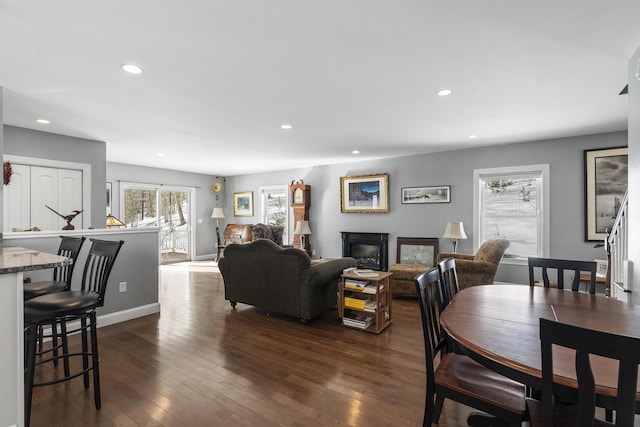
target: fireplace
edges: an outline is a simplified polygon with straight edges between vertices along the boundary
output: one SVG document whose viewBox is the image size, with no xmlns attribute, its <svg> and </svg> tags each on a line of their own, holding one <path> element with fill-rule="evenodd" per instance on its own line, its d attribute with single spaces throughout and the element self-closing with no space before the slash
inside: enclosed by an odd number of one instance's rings
<svg viewBox="0 0 640 427">
<path fill-rule="evenodd" d="M 371 233 L 349 232 L 341 232 L 343 244 L 342 245 L 342 256 L 356 259 L 359 268 L 363 268 L 386 271 L 388 270 L 388 233 Z"/>
</svg>

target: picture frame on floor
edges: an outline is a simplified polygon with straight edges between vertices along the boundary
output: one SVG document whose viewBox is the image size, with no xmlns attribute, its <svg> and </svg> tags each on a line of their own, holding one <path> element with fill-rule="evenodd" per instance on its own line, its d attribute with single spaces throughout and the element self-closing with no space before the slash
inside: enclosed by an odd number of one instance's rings
<svg viewBox="0 0 640 427">
<path fill-rule="evenodd" d="M 584 150 L 585 194 L 585 241 L 603 241 L 607 235 L 606 230 L 612 227 L 628 185 L 627 171 L 628 167 L 628 147 L 617 147 L 613 148 Z"/>
<path fill-rule="evenodd" d="M 365 175 L 340 177 L 341 213 L 389 213 L 389 177 L 387 173 Z"/>
<path fill-rule="evenodd" d="M 439 238 L 423 238 L 397 237 L 397 258 L 396 263 L 401 264 L 413 264 L 429 266 L 431 267 L 436 265 L 437 258 L 439 247 Z"/>
</svg>

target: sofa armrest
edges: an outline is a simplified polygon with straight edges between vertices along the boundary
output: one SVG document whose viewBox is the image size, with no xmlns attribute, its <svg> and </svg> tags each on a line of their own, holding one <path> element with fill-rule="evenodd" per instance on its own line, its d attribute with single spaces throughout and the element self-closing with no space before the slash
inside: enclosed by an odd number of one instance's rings
<svg viewBox="0 0 640 427">
<path fill-rule="evenodd" d="M 457 260 L 473 260 L 475 257 L 475 255 L 465 254 L 454 253 L 440 252 L 437 257 L 437 262 L 441 262 L 443 260 L 449 258 L 454 258 Z"/>
<path fill-rule="evenodd" d="M 307 285 L 312 287 L 317 286 L 321 286 L 331 281 L 339 278 L 343 272 L 344 269 L 358 266 L 355 258 L 345 257 L 343 258 L 335 259 L 313 265 L 310 267 L 308 275 Z"/>
</svg>

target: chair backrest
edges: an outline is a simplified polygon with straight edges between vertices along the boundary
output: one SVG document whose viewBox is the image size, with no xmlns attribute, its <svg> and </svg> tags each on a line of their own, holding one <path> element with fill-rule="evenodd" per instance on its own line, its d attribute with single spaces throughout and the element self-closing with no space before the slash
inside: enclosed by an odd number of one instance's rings
<svg viewBox="0 0 640 427">
<path fill-rule="evenodd" d="M 453 298 L 459 291 L 458 277 L 457 276 L 455 259 L 451 257 L 440 261 L 437 266 L 439 270 L 441 283 L 442 295 L 442 299 L 445 305 L 449 304 Z"/>
<path fill-rule="evenodd" d="M 414 280 L 416 287 L 420 307 L 422 322 L 424 339 L 426 364 L 427 382 L 433 384 L 434 363 L 434 359 L 440 351 L 447 348 L 446 335 L 440 325 L 440 315 L 445 306 L 442 296 L 442 288 L 439 269 L 435 267 L 416 276 Z"/>
<path fill-rule="evenodd" d="M 99 294 L 99 303 L 97 307 L 103 306 L 108 279 L 117 256 L 124 241 L 110 241 L 95 239 L 90 239 L 92 245 L 86 260 L 82 281 L 82 291 L 94 291 Z"/>
<path fill-rule="evenodd" d="M 595 261 L 584 261 L 529 257 L 528 259 L 529 279 L 529 283 L 532 287 L 535 284 L 534 269 L 539 267 L 542 271 L 542 276 L 544 287 L 550 287 L 551 283 L 548 273 L 549 270 L 557 272 L 556 281 L 558 289 L 564 289 L 564 275 L 565 271 L 573 271 L 573 276 L 571 290 L 575 291 L 579 291 L 579 285 L 581 281 L 580 277 L 581 273 L 589 273 L 589 282 L 588 291 L 591 295 L 596 293 L 596 269 L 597 265 Z"/>
<path fill-rule="evenodd" d="M 58 251 L 58 255 L 72 259 L 73 262 L 67 265 L 61 266 L 54 269 L 53 276 L 54 281 L 66 282 L 66 290 L 70 289 L 73 272 L 81 249 L 86 238 L 84 237 L 76 237 L 60 236 L 61 240 Z"/>
<path fill-rule="evenodd" d="M 576 426 L 592 425 L 595 418 L 596 395 L 594 377 L 591 369 L 590 354 L 618 360 L 619 362 L 615 413 L 616 423 L 611 425 L 620 426 L 633 426 L 634 422 L 638 368 L 640 361 L 640 339 L 587 329 L 540 318 L 541 354 L 542 358 L 543 400 L 543 418 L 545 427 L 553 426 L 554 400 L 553 367 L 553 344 L 575 350 L 575 363 L 578 382 L 578 408 Z M 605 421 L 597 420 L 600 424 L 609 425 Z"/>
<path fill-rule="evenodd" d="M 510 241 L 506 239 L 489 239 L 482 243 L 478 249 L 473 260 L 490 262 L 497 265 L 510 245 Z"/>
</svg>

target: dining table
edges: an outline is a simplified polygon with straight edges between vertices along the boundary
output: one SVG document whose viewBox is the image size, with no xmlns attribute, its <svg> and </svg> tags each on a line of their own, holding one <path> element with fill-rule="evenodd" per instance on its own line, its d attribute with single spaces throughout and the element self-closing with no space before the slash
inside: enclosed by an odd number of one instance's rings
<svg viewBox="0 0 640 427">
<path fill-rule="evenodd" d="M 539 319 L 543 318 L 601 331 L 640 338 L 640 306 L 602 296 L 544 287 L 518 284 L 496 284 L 469 287 L 459 291 L 442 313 L 440 320 L 443 329 L 449 337 L 459 344 L 464 352 L 478 362 L 499 373 L 537 390 L 542 390 L 541 349 L 539 330 Z M 596 384 L 599 406 L 613 407 L 617 386 L 617 361 L 591 355 L 592 368 Z M 577 382 L 575 370 L 575 352 L 565 348 L 554 348 L 554 382 L 562 387 L 577 390 Z"/>
</svg>

